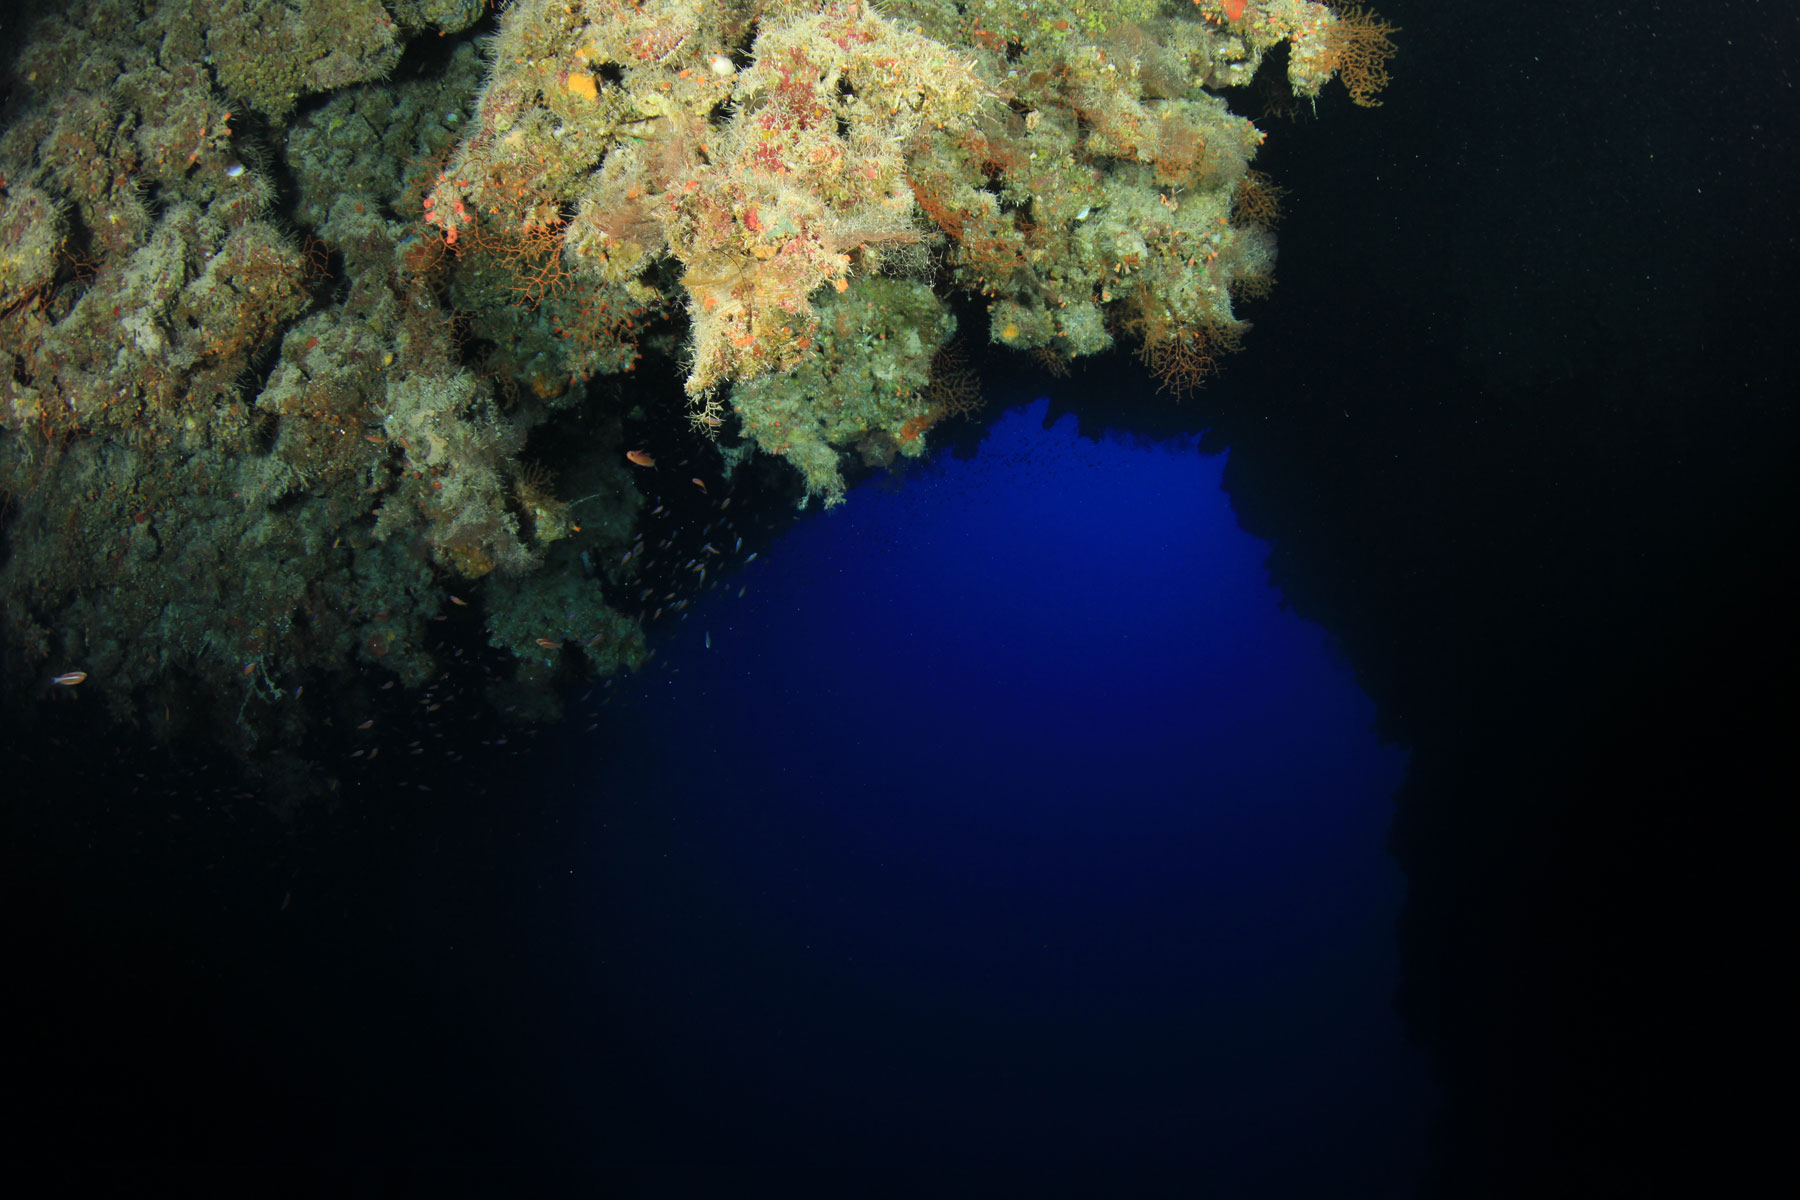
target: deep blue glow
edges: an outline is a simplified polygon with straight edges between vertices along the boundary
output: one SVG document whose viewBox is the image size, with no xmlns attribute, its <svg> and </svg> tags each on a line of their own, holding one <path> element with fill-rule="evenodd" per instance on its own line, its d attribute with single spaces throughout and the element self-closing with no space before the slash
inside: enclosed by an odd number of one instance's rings
<svg viewBox="0 0 1800 1200">
<path fill-rule="evenodd" d="M 1267 548 L 1239 530 L 1220 482 L 1224 463 L 1192 446 L 1078 439 L 1072 418 L 1045 432 L 1043 401 L 998 419 L 976 458 L 915 470 L 899 490 L 863 486 L 839 509 L 807 520 L 695 608 L 624 722 L 628 762 L 594 778 L 593 825 L 578 836 L 599 875 L 587 965 L 613 1049 L 594 1082 L 620 1147 L 714 1146 L 726 1162 L 962 1164 L 1004 1162 L 1189 1166 L 1249 1194 L 1404 1195 L 1418 1179 L 1430 1090 L 1391 1010 L 1401 878 L 1382 848 L 1405 754 L 1374 741 L 1374 711 L 1319 629 L 1283 611 L 1261 565 Z"/>
</svg>

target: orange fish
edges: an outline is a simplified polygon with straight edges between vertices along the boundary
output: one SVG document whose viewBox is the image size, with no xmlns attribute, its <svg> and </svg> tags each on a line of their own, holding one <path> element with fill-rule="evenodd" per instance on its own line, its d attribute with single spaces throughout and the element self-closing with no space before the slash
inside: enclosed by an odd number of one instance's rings
<svg viewBox="0 0 1800 1200">
<path fill-rule="evenodd" d="M 72 687 L 81 683 L 88 677 L 85 671 L 76 670 L 59 674 L 51 679 L 51 684 L 58 686 Z"/>
<path fill-rule="evenodd" d="M 548 650 L 558 649 L 561 643 L 544 637 L 540 637 L 535 639 L 537 645 L 542 648 Z"/>
<path fill-rule="evenodd" d="M 698 487 L 704 492 L 707 490 L 704 482 L 701 478 L 691 478 L 691 482 Z"/>
<path fill-rule="evenodd" d="M 651 455 L 643 450 L 633 450 L 627 452 L 626 457 L 632 463 L 640 467 L 651 468 L 655 467 L 655 461 Z"/>
</svg>

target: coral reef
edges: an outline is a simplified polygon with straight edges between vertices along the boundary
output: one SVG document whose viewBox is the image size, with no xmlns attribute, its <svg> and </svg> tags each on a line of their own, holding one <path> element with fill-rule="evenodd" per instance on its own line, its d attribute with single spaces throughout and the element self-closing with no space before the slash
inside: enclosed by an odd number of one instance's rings
<svg viewBox="0 0 1800 1200">
<path fill-rule="evenodd" d="M 687 388 L 701 424 L 718 425 L 728 404 L 751 430 L 793 423 L 758 407 L 793 403 L 781 386 L 723 387 L 791 373 L 826 354 L 819 335 L 822 300 L 864 278 L 917 273 L 921 254 L 934 257 L 950 283 L 989 298 L 992 338 L 1016 349 L 1047 349 L 1062 360 L 1108 350 L 1120 328 L 1148 343 L 1231 342 L 1239 326 L 1231 296 L 1242 280 L 1267 281 L 1274 245 L 1261 222 L 1234 223 L 1233 200 L 1264 133 L 1227 109 L 1213 89 L 1248 83 L 1271 50 L 1285 43 L 1293 92 L 1311 98 L 1339 71 L 1355 70 L 1354 98 L 1367 103 L 1384 78 L 1387 28 L 1356 9 L 1345 15 L 1307 0 L 1225 4 L 1079 3 L 798 3 L 520 0 L 503 14 L 474 122 L 424 198 L 425 218 L 450 250 L 522 242 L 563 249 L 556 277 L 570 286 L 616 287 L 673 260 L 689 325 Z M 814 491 L 837 496 L 815 439 L 785 439 Z M 896 438 L 912 415 L 895 409 L 886 432 Z M 867 433 L 860 429 L 824 444 L 843 449 Z"/>
<path fill-rule="evenodd" d="M 0 581 L 7 690 L 27 696 L 49 670 L 77 667 L 117 719 L 222 730 L 243 749 L 296 744 L 303 681 L 387 676 L 418 686 L 445 667 L 428 628 L 448 601 L 476 605 L 531 712 L 576 668 L 606 674 L 645 660 L 640 607 L 680 605 L 640 583 L 642 480 L 625 461 L 629 390 L 613 384 L 651 353 L 678 358 L 693 430 L 724 441 L 726 471 L 754 452 L 791 462 L 810 497 L 840 502 L 846 465 L 923 454 L 932 424 L 976 402 L 949 346 L 957 291 L 986 304 L 986 337 L 1056 369 L 1130 338 L 1167 387 L 1194 387 L 1242 336 L 1234 301 L 1268 289 L 1277 188 L 1248 169 L 1265 134 L 1222 100 L 1284 46 L 1288 89 L 1309 100 L 1336 76 L 1363 105 L 1385 84 L 1392 29 L 1365 11 L 1296 0 L 888 0 L 515 0 L 493 12 L 476 0 L 74 0 L 32 21 L 12 60 L 0 149 L 0 469 L 5 545 Z M 540 465 L 547 447 L 581 498 Z"/>
</svg>

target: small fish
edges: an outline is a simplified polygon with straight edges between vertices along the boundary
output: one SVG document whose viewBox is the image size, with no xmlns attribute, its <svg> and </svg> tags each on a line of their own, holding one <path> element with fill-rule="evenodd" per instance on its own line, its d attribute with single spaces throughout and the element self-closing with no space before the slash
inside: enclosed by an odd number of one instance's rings
<svg viewBox="0 0 1800 1200">
<path fill-rule="evenodd" d="M 459 607 L 467 607 L 467 602 L 458 596 L 451 593 L 448 597 L 452 604 Z"/>
<path fill-rule="evenodd" d="M 544 637 L 539 637 L 534 640 L 538 646 L 547 650 L 553 650 L 558 648 L 561 643 Z"/>
<path fill-rule="evenodd" d="M 704 481 L 697 477 L 691 479 L 691 482 L 698 487 L 704 492 L 707 490 Z"/>
<path fill-rule="evenodd" d="M 642 449 L 627 451 L 626 456 L 629 462 L 640 467 L 651 468 L 655 467 L 655 459 L 648 453 Z"/>
<path fill-rule="evenodd" d="M 60 674 L 54 677 L 50 681 L 53 686 L 72 687 L 84 682 L 87 677 L 87 672 L 75 670 Z"/>
<path fill-rule="evenodd" d="M 745 563 L 747 564 L 755 560 L 758 556 L 758 552 L 753 552 L 745 558 Z"/>
<path fill-rule="evenodd" d="M 373 719 L 368 719 L 355 727 L 359 730 L 366 730 L 372 727 L 374 723 Z"/>
<path fill-rule="evenodd" d="M 704 645 L 706 649 L 711 649 L 710 631 L 707 631 L 704 636 Z"/>
</svg>

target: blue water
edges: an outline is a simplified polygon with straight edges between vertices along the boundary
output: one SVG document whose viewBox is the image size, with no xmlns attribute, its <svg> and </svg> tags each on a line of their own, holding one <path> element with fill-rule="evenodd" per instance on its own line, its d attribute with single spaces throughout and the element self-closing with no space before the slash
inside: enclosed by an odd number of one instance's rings
<svg viewBox="0 0 1800 1200">
<path fill-rule="evenodd" d="M 806 520 L 695 607 L 650 674 L 610 710 L 617 734 L 570 759 L 591 802 L 561 845 L 534 953 L 584 999 L 566 1061 L 567 1133 L 607 1159 L 839 1165 L 1025 1163 L 1191 1170 L 1218 1195 L 1406 1196 L 1420 1177 L 1432 1091 L 1392 1009 L 1401 878 L 1382 848 L 1405 753 L 1376 743 L 1373 708 L 1319 629 L 1284 611 L 1261 566 L 1267 547 L 1238 530 L 1221 478 L 1225 461 L 1186 444 L 1080 440 L 1071 417 L 1046 432 L 1042 400 L 1000 417 L 975 457 L 916 468 L 900 487 L 860 486 L 841 508 Z"/>
</svg>

